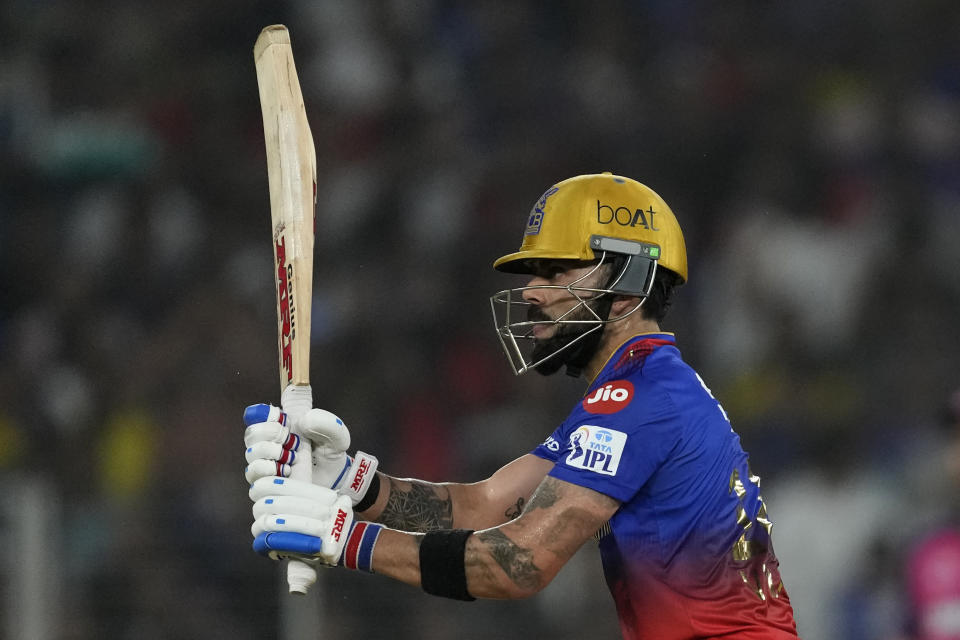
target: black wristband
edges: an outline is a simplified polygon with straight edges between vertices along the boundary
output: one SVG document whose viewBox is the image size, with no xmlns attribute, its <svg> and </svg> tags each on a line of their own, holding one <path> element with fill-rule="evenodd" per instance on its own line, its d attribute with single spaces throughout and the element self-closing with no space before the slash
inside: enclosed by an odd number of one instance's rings
<svg viewBox="0 0 960 640">
<path fill-rule="evenodd" d="M 469 601 L 476 600 L 467 592 L 465 569 L 465 549 L 467 540 L 474 530 L 456 529 L 427 532 L 421 542 L 419 553 L 421 580 L 422 589 L 429 594 L 458 600 Z"/>
<path fill-rule="evenodd" d="M 379 476 L 375 471 L 373 478 L 367 491 L 363 498 L 355 505 L 354 510 L 356 512 L 363 512 L 374 504 L 379 494 L 381 482 Z"/>
</svg>

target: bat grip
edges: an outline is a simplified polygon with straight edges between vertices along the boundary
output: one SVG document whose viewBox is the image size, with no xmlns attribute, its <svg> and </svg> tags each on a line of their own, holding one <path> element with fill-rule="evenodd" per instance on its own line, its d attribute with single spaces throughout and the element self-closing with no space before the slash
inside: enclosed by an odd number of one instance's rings
<svg viewBox="0 0 960 640">
<path fill-rule="evenodd" d="M 300 443 L 295 460 L 291 468 L 290 477 L 297 480 L 312 482 L 312 443 L 299 432 L 299 423 L 304 414 L 312 408 L 312 390 L 310 385 L 288 385 L 283 391 L 281 397 L 281 407 L 289 415 L 291 428 L 300 438 Z M 287 580 L 290 593 L 305 595 L 311 586 L 317 579 L 316 568 L 299 560 L 289 560 L 287 567 Z"/>
</svg>

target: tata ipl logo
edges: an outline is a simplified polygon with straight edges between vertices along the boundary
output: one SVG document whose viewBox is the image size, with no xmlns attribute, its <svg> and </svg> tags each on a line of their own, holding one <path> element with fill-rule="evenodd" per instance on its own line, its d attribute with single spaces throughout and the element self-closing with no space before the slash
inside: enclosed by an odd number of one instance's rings
<svg viewBox="0 0 960 640">
<path fill-rule="evenodd" d="M 552 187 L 544 193 L 534 206 L 530 214 L 525 232 L 525 235 L 536 235 L 540 233 L 541 227 L 545 213 L 544 209 L 546 205 L 547 199 L 558 191 L 559 187 Z"/>
<path fill-rule="evenodd" d="M 568 466 L 584 469 L 605 475 L 615 475 L 617 471 L 627 438 L 625 433 L 612 429 L 590 425 L 583 425 L 570 435 L 569 453 L 565 461 Z"/>
</svg>

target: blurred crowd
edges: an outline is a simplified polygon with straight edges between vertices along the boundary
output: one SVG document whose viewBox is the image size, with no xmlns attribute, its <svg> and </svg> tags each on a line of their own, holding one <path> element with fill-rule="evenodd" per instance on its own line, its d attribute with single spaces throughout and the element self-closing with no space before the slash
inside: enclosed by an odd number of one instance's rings
<svg viewBox="0 0 960 640">
<path fill-rule="evenodd" d="M 664 325 L 724 405 L 751 456 L 774 522 L 774 541 L 804 639 L 901 640 L 960 638 L 960 555 L 956 550 L 960 445 L 960 5 L 948 0 L 563 2 L 495 1 L 266 2 L 4 0 L 0 12 L 0 477 L 8 495 L 0 504 L 0 634 L 29 636 L 16 591 L 38 571 L 49 617 L 34 625 L 57 638 L 275 638 L 282 611 L 277 568 L 251 552 L 240 417 L 246 404 L 279 400 L 266 165 L 251 46 L 262 26 L 288 25 L 319 157 L 312 374 L 315 403 L 344 417 L 358 447 L 377 454 L 386 472 L 432 480 L 475 481 L 536 446 L 563 418 L 584 387 L 572 378 L 513 377 L 492 329 L 488 296 L 515 283 L 490 267 L 495 258 L 518 248 L 528 210 L 548 185 L 576 174 L 611 171 L 641 180 L 669 202 L 685 230 L 691 273 Z M 375 577 L 325 571 L 318 592 L 325 630 L 374 638 L 584 638 L 619 637 L 596 551 L 590 544 L 545 592 L 528 602 L 445 602 Z M 37 512 L 45 564 L 14 547 Z"/>
</svg>

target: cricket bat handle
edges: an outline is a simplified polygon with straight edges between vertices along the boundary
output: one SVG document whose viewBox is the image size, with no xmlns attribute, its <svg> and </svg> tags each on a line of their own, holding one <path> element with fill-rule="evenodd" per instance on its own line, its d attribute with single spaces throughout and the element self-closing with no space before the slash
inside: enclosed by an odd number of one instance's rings
<svg viewBox="0 0 960 640">
<path fill-rule="evenodd" d="M 296 385 L 290 384 L 283 390 L 281 398 L 281 408 L 287 413 L 292 430 L 300 437 L 300 444 L 291 468 L 290 478 L 310 483 L 312 480 L 312 443 L 299 432 L 296 427 L 304 414 L 312 408 L 312 390 L 310 385 Z M 290 559 L 287 566 L 287 580 L 290 593 L 305 595 L 317 579 L 317 573 L 314 567 L 304 562 Z"/>
</svg>

